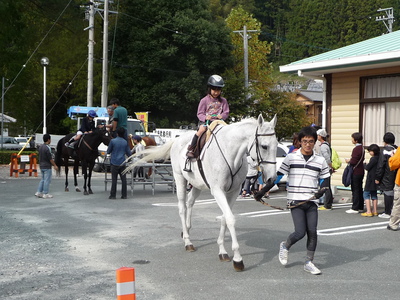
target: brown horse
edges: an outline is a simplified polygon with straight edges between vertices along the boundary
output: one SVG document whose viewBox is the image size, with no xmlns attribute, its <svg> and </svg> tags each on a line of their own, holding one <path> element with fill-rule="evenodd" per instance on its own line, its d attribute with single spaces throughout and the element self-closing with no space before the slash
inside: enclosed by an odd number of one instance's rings
<svg viewBox="0 0 400 300">
<path fill-rule="evenodd" d="M 142 141 L 145 143 L 145 147 L 148 148 L 152 146 L 157 146 L 157 144 L 153 138 L 146 136 L 144 137 L 142 137 Z M 132 140 L 132 135 L 129 135 L 128 140 L 128 144 L 130 148 L 130 150 L 132 150 L 134 146 L 133 139 Z M 152 174 L 152 170 L 151 166 L 148 170 L 147 175 L 148 179 Z"/>
</svg>

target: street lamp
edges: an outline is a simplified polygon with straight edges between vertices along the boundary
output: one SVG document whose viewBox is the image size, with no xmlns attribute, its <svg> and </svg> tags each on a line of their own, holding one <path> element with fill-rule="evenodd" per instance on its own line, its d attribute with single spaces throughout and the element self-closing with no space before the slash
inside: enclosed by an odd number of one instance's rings
<svg viewBox="0 0 400 300">
<path fill-rule="evenodd" d="M 44 82 L 43 87 L 44 85 L 43 100 L 43 134 L 45 134 L 47 133 L 46 122 L 46 68 L 49 64 L 49 60 L 47 57 L 43 57 L 40 61 L 41 65 L 43 66 Z"/>
</svg>

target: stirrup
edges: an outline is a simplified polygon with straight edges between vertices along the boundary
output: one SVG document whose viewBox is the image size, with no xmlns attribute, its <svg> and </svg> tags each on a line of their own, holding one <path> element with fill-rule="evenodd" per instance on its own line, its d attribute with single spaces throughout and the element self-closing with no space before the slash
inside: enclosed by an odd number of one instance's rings
<svg viewBox="0 0 400 300">
<path fill-rule="evenodd" d="M 191 165 L 190 158 L 187 158 L 185 162 L 185 166 L 183 170 L 183 171 L 188 172 L 192 172 L 191 167 Z M 189 164 L 189 169 L 188 167 Z"/>
</svg>

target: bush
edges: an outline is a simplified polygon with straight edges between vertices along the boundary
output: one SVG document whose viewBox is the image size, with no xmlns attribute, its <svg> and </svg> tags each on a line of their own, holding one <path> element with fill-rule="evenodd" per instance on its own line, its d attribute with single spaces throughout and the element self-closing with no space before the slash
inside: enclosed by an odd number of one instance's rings
<svg viewBox="0 0 400 300">
<path fill-rule="evenodd" d="M 12 150 L 0 150 L 0 164 L 9 164 L 11 161 L 11 155 L 14 153 L 18 153 L 18 151 Z M 37 151 L 27 150 L 28 151 L 24 151 L 19 155 L 30 155 L 28 154 L 34 153 L 38 154 L 38 152 Z M 38 164 L 38 161 L 37 162 Z"/>
</svg>

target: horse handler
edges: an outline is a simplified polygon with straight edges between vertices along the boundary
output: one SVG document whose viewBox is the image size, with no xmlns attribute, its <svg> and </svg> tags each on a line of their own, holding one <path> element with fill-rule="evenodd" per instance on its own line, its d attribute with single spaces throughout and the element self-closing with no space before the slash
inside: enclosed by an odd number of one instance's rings
<svg viewBox="0 0 400 300">
<path fill-rule="evenodd" d="M 110 194 L 109 199 L 116 199 L 117 180 L 118 174 L 120 177 L 122 185 L 121 190 L 121 199 L 127 199 L 127 183 L 126 176 L 123 172 L 125 169 L 125 164 L 124 162 L 126 158 L 125 155 L 130 158 L 131 152 L 129 148 L 128 143 L 125 138 L 125 128 L 119 127 L 116 132 L 117 132 L 117 138 L 112 139 L 107 149 L 107 154 L 111 154 L 111 161 L 110 159 L 111 166 L 111 170 L 112 182 Z"/>
<path fill-rule="evenodd" d="M 293 245 L 300 240 L 307 234 L 307 253 L 304 266 L 304 270 L 314 275 L 321 274 L 321 271 L 313 264 L 314 254 L 316 249 L 317 243 L 318 205 L 318 200 L 313 194 L 318 191 L 319 183 L 322 188 L 328 188 L 329 180 L 323 180 L 330 177 L 330 172 L 329 167 L 325 159 L 321 156 L 315 155 L 313 148 L 318 136 L 315 129 L 309 126 L 303 128 L 300 132 L 298 137 L 302 147 L 298 151 L 290 153 L 286 156 L 277 173 L 277 180 L 266 185 L 261 191 L 256 194 L 255 198 L 258 202 L 264 194 L 276 184 L 280 181 L 284 174 L 288 174 L 287 200 L 291 213 L 294 225 L 294 232 L 288 236 L 286 241 L 281 242 L 278 257 L 281 264 L 286 266 L 288 262 L 288 252 Z"/>
</svg>

